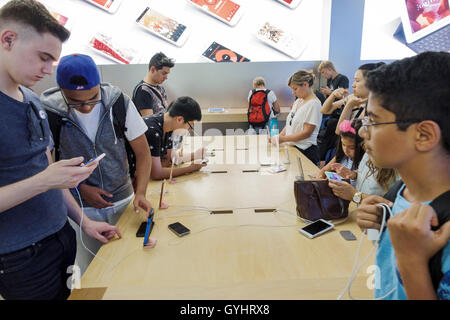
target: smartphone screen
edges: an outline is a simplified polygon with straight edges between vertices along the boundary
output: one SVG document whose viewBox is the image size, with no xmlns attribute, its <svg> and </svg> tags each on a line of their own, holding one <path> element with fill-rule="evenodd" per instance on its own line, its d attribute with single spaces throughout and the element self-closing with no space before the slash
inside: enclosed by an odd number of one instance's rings
<svg viewBox="0 0 450 320">
<path fill-rule="evenodd" d="M 171 224 L 168 227 L 177 234 L 181 236 L 182 235 L 184 235 L 190 232 L 190 230 L 180 223 L 178 222 Z"/>
<path fill-rule="evenodd" d="M 146 228 L 147 224 L 147 222 L 142 222 L 136 234 L 136 237 L 144 237 L 145 235 Z"/>
<path fill-rule="evenodd" d="M 241 6 L 229 0 L 189 0 L 192 2 L 204 8 L 207 8 L 210 12 L 227 21 L 231 21 L 238 10 Z"/>
<path fill-rule="evenodd" d="M 218 43 L 214 42 L 209 46 L 209 47 L 202 55 L 206 57 L 215 62 L 246 62 L 250 61 L 249 59 L 225 47 Z"/>
<path fill-rule="evenodd" d="M 91 39 L 88 45 L 94 50 L 101 54 L 105 55 L 109 58 L 111 58 L 115 61 L 120 63 L 129 64 L 134 60 L 135 60 L 138 54 L 135 50 L 130 48 L 126 48 L 114 38 L 110 36 L 104 34 L 98 33 Z"/>
<path fill-rule="evenodd" d="M 342 179 L 337 173 L 333 172 L 325 172 L 326 175 L 329 179 L 337 181 L 342 181 Z"/>
<path fill-rule="evenodd" d="M 137 20 L 138 23 L 157 34 L 161 36 L 176 43 L 186 29 L 186 26 L 155 11 L 147 7 Z"/>
<path fill-rule="evenodd" d="M 271 43 L 276 44 L 282 43 L 284 38 L 286 38 L 286 36 L 285 31 L 280 28 L 278 28 L 268 23 L 265 23 L 260 29 L 257 33 L 265 38 L 265 39 L 270 41 Z"/>
<path fill-rule="evenodd" d="M 114 1 L 115 0 L 89 0 L 87 1 L 92 2 L 109 9 L 112 5 Z"/>
<path fill-rule="evenodd" d="M 318 220 L 314 222 L 303 228 L 302 229 L 312 235 L 314 235 L 328 228 L 330 228 L 331 225 L 324 222 L 320 220 Z"/>
</svg>

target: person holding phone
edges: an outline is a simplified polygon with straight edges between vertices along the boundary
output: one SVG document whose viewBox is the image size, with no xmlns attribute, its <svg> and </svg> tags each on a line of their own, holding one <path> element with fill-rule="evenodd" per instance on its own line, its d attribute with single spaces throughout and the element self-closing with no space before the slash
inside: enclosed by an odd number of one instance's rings
<svg viewBox="0 0 450 320">
<path fill-rule="evenodd" d="M 290 142 L 316 165 L 319 163 L 319 156 L 317 144 L 317 137 L 322 119 L 322 114 L 320 113 L 321 103 L 314 93 L 313 87 L 315 76 L 313 73 L 305 70 L 299 70 L 290 77 L 288 84 L 291 88 L 293 93 L 298 99 L 295 101 L 290 113 L 287 117 L 286 124 L 280 134 L 269 138 L 272 144 L 281 143 Z"/>
<path fill-rule="evenodd" d="M 152 158 L 151 180 L 160 180 L 178 176 L 197 171 L 206 165 L 206 161 L 199 162 L 194 160 L 202 160 L 205 158 L 206 148 L 199 149 L 192 153 L 184 155 L 179 155 L 175 154 L 174 145 L 181 143 L 181 137 L 188 131 L 193 129 L 195 121 L 200 121 L 202 116 L 199 104 L 193 99 L 189 97 L 179 97 L 170 104 L 167 112 L 154 115 L 143 118 L 148 127 L 146 134 L 149 145 Z M 179 159 L 182 161 L 195 161 L 190 165 L 185 167 L 173 168 L 174 161 L 178 163 Z"/>
<path fill-rule="evenodd" d="M 352 201 L 358 206 L 363 199 L 371 195 L 383 195 L 392 186 L 398 181 L 398 177 L 394 169 L 381 169 L 374 167 L 367 154 L 364 150 L 362 139 L 357 133 L 361 127 L 361 122 L 357 120 L 350 121 L 345 119 L 340 126 L 340 143 L 338 143 L 336 155 L 325 167 L 321 169 L 317 177 L 321 179 L 325 177 L 327 171 L 335 171 L 339 176 L 350 180 L 350 183 L 343 181 L 337 181 L 334 179 L 329 179 L 329 185 L 335 195 L 345 200 Z"/>
<path fill-rule="evenodd" d="M 133 91 L 133 95 L 132 100 L 138 110 L 143 117 L 167 111 L 167 95 L 165 89 L 161 86 L 167 79 L 171 69 L 175 66 L 174 61 L 161 52 L 159 52 L 150 59 L 148 72 L 144 79 L 137 84 Z"/>
<path fill-rule="evenodd" d="M 320 88 L 320 92 L 325 96 L 321 110 L 323 117 L 322 125 L 318 137 L 319 154 L 321 163 L 321 167 L 330 160 L 333 156 L 338 137 L 335 132 L 338 121 L 347 97 L 349 93 L 349 79 L 344 75 L 337 72 L 334 65 L 331 61 L 322 61 L 317 69 L 327 81 L 326 87 Z"/>
<path fill-rule="evenodd" d="M 57 70 L 56 78 L 58 87 L 49 89 L 42 93 L 41 98 L 44 108 L 48 111 L 50 124 L 55 141 L 55 151 L 60 158 L 67 159 L 76 154 L 81 154 L 87 159 L 94 158 L 102 153 L 106 154 L 92 175 L 78 187 L 81 199 L 75 189 L 71 191 L 74 196 L 84 207 L 84 211 L 91 220 L 104 221 L 114 225 L 131 201 L 136 212 L 141 209 L 148 215 L 152 206 L 146 198 L 146 191 L 151 168 L 151 160 L 146 135 L 147 127 L 131 100 L 118 88 L 107 83 L 100 83 L 100 76 L 96 65 L 91 57 L 81 54 L 71 54 L 61 58 Z M 78 253 L 78 262 L 82 271 L 86 269 L 93 257 L 87 250 L 81 248 Z M 134 176 L 130 178 L 127 145 L 128 143 L 136 159 L 136 170 Z M 88 240 L 87 246 L 92 252 L 97 252 L 102 243 Z M 117 124 L 123 116 L 124 127 Z M 135 192 L 133 187 L 131 178 L 135 178 Z M 79 230 L 77 230 L 77 237 L 81 244 Z M 123 110 L 121 116 L 119 110 Z"/>
<path fill-rule="evenodd" d="M 328 98 L 334 90 L 339 88 L 348 89 L 349 87 L 349 78 L 344 75 L 337 72 L 334 65 L 331 61 L 322 61 L 319 66 L 318 70 L 321 74 L 327 81 L 326 87 L 322 87 L 320 90 L 322 94 L 323 94 Z"/>
<path fill-rule="evenodd" d="M 44 77 L 52 73 L 53 63 L 58 60 L 63 42 L 67 40 L 71 34 L 56 21 L 43 5 L 33 0 L 11 0 L 0 9 L 0 106 L 1 113 L 0 124 L 0 295 L 5 299 L 46 299 L 65 299 L 71 294 L 66 282 L 70 275 L 66 270 L 75 262 L 76 244 L 75 233 L 68 221 L 68 216 L 78 225 L 83 216 L 83 229 L 87 235 L 105 243 L 120 233 L 117 227 L 101 222 L 94 221 L 85 216 L 71 194 L 67 189 L 75 187 L 89 176 L 96 169 L 98 162 L 83 167 L 79 166 L 81 162 L 89 160 L 79 156 L 54 163 L 50 154 L 51 136 L 46 113 L 43 109 L 38 97 L 26 87 L 31 87 Z"/>
<path fill-rule="evenodd" d="M 319 171 L 317 178 L 326 179 L 325 172 L 330 171 L 341 171 L 337 174 L 346 173 L 342 177 L 350 180 L 354 186 L 357 174 L 357 169 L 362 158 L 365 153 L 363 147 L 362 138 L 357 133 L 361 125 L 361 121 L 356 121 L 352 122 L 347 119 L 340 124 L 340 135 L 336 149 L 337 149 L 335 157 Z M 344 172 L 343 168 L 349 169 L 349 173 L 346 169 Z"/>
</svg>

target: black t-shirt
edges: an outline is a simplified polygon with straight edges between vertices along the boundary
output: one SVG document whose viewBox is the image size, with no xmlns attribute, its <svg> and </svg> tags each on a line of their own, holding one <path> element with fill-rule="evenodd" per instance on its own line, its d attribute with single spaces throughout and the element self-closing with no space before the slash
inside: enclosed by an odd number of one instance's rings
<svg viewBox="0 0 450 320">
<path fill-rule="evenodd" d="M 167 95 L 164 88 L 160 86 L 153 86 L 141 80 L 134 89 L 133 94 L 132 100 L 136 107 L 139 111 L 143 109 L 152 109 L 154 114 L 158 113 L 163 112 L 167 109 Z"/>
<path fill-rule="evenodd" d="M 327 85 L 332 91 L 338 88 L 345 88 L 345 89 L 349 88 L 349 80 L 345 75 L 339 74 L 333 79 L 331 78 L 327 80 Z"/>
<path fill-rule="evenodd" d="M 164 134 L 163 128 L 164 122 L 164 112 L 159 114 L 143 117 L 144 122 L 148 125 L 148 129 L 145 133 L 150 148 L 151 156 L 156 157 L 165 158 L 167 151 L 173 148 L 172 139 L 172 131 L 168 132 Z"/>
</svg>

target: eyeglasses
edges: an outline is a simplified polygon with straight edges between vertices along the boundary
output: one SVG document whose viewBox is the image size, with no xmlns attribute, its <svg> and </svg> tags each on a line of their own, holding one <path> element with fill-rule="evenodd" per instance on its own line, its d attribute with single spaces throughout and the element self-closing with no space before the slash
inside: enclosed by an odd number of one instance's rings
<svg viewBox="0 0 450 320">
<path fill-rule="evenodd" d="M 368 133 L 368 127 L 373 126 L 379 125 L 396 124 L 400 124 L 415 123 L 422 122 L 419 120 L 402 120 L 390 122 L 385 122 L 377 123 L 372 120 L 367 116 L 366 116 L 361 119 L 362 123 L 362 128 L 364 128 L 364 132 L 367 133 Z"/>
<path fill-rule="evenodd" d="M 190 130 L 194 131 L 194 129 L 190 123 L 188 122 L 187 121 L 188 126 L 189 124 Z"/>
<path fill-rule="evenodd" d="M 69 103 L 67 99 L 61 89 L 61 94 L 66 104 L 69 108 L 74 108 L 81 107 L 85 105 L 94 106 L 102 101 L 101 100 L 101 99 L 93 101 L 89 101 L 78 103 L 72 103 L 74 104 Z"/>
</svg>

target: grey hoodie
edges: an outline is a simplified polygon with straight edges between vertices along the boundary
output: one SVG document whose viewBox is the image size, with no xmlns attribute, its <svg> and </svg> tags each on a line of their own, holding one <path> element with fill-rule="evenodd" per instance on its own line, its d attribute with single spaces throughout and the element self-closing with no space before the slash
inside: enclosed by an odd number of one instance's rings
<svg viewBox="0 0 450 320">
<path fill-rule="evenodd" d="M 42 93 L 40 98 L 46 111 L 55 113 L 62 117 L 62 121 L 59 144 L 59 149 L 60 159 L 69 159 L 74 157 L 83 156 L 86 161 L 99 155 L 105 152 L 106 157 L 101 160 L 98 166 L 90 176 L 83 183 L 103 189 L 112 194 L 112 198 L 104 198 L 110 202 L 115 202 L 126 198 L 133 193 L 133 189 L 129 175 L 129 169 L 124 139 L 117 138 L 113 123 L 112 107 L 122 93 L 120 89 L 107 83 L 101 83 L 101 99 L 103 106 L 95 139 L 95 143 L 92 142 L 78 123 L 77 118 L 72 109 L 68 108 L 62 96 L 59 88 L 51 88 Z M 130 103 L 132 103 L 129 97 L 124 95 L 126 109 L 128 109 Z M 77 193 L 71 189 L 74 198 L 78 201 Z"/>
</svg>

